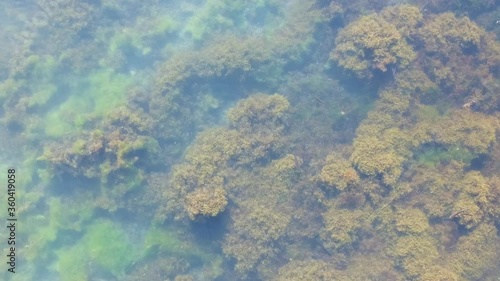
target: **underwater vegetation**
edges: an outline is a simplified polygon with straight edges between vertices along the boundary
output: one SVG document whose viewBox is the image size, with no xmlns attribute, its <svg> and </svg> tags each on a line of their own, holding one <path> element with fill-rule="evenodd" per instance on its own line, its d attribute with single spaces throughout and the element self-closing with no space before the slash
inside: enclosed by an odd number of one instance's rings
<svg viewBox="0 0 500 281">
<path fill-rule="evenodd" d="M 136 254 L 136 250 L 131 247 L 133 245 L 128 240 L 125 232 L 110 222 L 102 221 L 97 221 L 92 223 L 87 229 L 80 242 L 68 249 L 64 248 L 57 252 L 58 260 L 54 266 L 61 275 L 61 280 L 88 280 L 86 266 L 100 267 L 118 277 L 122 277 L 126 268 L 133 260 Z M 113 258 L 120 255 L 120 259 Z"/>
<path fill-rule="evenodd" d="M 0 41 L 5 53 L 0 55 L 0 162 L 15 165 L 20 172 L 19 212 L 30 227 L 20 231 L 18 255 L 25 271 L 11 280 L 149 280 L 153 281 L 224 280 L 492 280 L 499 275 L 500 176 L 500 113 L 500 45 L 494 21 L 488 22 L 498 8 L 490 1 L 406 1 L 403 5 L 390 1 L 278 1 L 272 0 L 238 1 L 217 0 L 197 1 L 104 1 L 33 0 L 24 9 L 14 4 L 0 4 L 0 17 L 9 16 L 5 30 L 24 29 Z M 11 278 L 2 271 L 0 279 Z"/>
<path fill-rule="evenodd" d="M 361 77 L 370 77 L 372 71 L 377 70 L 384 72 L 388 70 L 388 67 L 402 67 L 406 66 L 415 58 L 415 54 L 404 38 L 400 33 L 414 28 L 418 23 L 418 17 L 413 21 L 404 21 L 409 26 L 404 26 L 398 30 L 397 23 L 392 24 L 378 15 L 364 16 L 352 23 L 342 30 L 336 39 L 335 48 L 331 55 L 332 59 L 338 62 L 339 65 Z M 409 11 L 404 11 L 405 15 Z M 417 9 L 413 6 L 413 10 Z"/>
</svg>

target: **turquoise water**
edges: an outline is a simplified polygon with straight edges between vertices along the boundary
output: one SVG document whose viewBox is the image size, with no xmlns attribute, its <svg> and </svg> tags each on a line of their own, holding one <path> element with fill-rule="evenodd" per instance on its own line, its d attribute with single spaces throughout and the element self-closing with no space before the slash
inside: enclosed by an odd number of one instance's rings
<svg viewBox="0 0 500 281">
<path fill-rule="evenodd" d="M 73 281 L 88 280 L 176 280 L 494 280 L 499 273 L 500 177 L 499 117 L 500 101 L 498 21 L 500 8 L 492 1 L 447 2 L 429 1 L 283 1 L 269 0 L 115 1 L 24 0 L 0 2 L 0 164 L 6 187 L 1 197 L 0 219 L 9 224 L 8 218 L 17 218 L 15 231 L 1 231 L 1 280 Z M 15 193 L 8 193 L 8 169 L 15 169 Z M 9 198 L 15 197 L 15 210 L 11 216 L 7 211 Z M 14 251 L 15 260 L 6 256 Z"/>
</svg>

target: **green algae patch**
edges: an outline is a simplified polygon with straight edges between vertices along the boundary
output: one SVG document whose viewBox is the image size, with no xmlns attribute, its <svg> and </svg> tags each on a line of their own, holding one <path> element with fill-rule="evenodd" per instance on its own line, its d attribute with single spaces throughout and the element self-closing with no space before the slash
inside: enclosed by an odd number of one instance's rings
<svg viewBox="0 0 500 281">
<path fill-rule="evenodd" d="M 26 245 L 21 251 L 22 255 L 29 261 L 38 260 L 42 260 L 48 257 L 50 253 L 48 249 L 52 244 L 60 238 L 61 231 L 81 231 L 85 223 L 89 221 L 93 215 L 94 207 L 88 199 L 81 198 L 80 200 L 62 200 L 56 196 L 47 200 L 46 204 L 48 208 L 47 212 L 43 214 L 31 215 L 27 216 L 26 220 L 32 228 L 26 230 L 28 235 Z M 27 193 L 26 197 L 32 197 L 35 203 L 39 200 L 40 194 L 36 192 Z M 29 200 L 29 198 L 22 198 L 25 200 Z"/>
<path fill-rule="evenodd" d="M 186 237 L 181 237 L 182 233 L 178 230 L 153 226 L 146 235 L 144 244 L 144 248 L 146 252 L 146 255 L 165 254 L 185 258 L 192 261 L 200 261 L 205 265 L 211 264 L 214 257 L 206 251 L 195 244 L 193 244 Z"/>
<path fill-rule="evenodd" d="M 180 250 L 181 246 L 181 242 L 179 238 L 175 234 L 173 231 L 159 228 L 160 227 L 152 227 L 149 231 L 146 236 L 145 243 L 145 248 L 150 251 L 154 247 L 158 246 L 162 250 L 168 249 L 170 251 Z"/>
<path fill-rule="evenodd" d="M 30 261 L 38 260 L 46 258 L 48 253 L 47 249 L 49 244 L 56 240 L 57 236 L 58 228 L 58 224 L 49 220 L 48 218 L 42 215 L 34 216 L 27 219 L 28 222 L 32 230 L 32 232 L 27 239 L 25 247 L 20 250 L 19 253 L 22 256 L 29 262 Z"/>
<path fill-rule="evenodd" d="M 255 18 L 261 17 L 269 21 L 269 18 L 277 17 L 275 9 L 279 7 L 274 1 L 259 0 L 255 0 L 243 2 L 239 1 L 217 0 L 209 0 L 196 9 L 192 9 L 193 14 L 188 19 L 182 31 L 196 41 L 201 41 L 205 39 L 207 35 L 216 32 L 231 30 L 241 32 L 252 28 L 251 23 L 247 21 L 246 17 Z"/>
<path fill-rule="evenodd" d="M 104 69 L 92 73 L 87 79 L 88 85 L 84 90 L 81 98 L 85 100 L 92 105 L 93 111 L 92 113 L 101 116 L 110 110 L 119 106 L 120 105 L 125 104 L 124 98 L 128 87 L 132 82 L 129 76 L 115 73 L 110 69 Z"/>
<path fill-rule="evenodd" d="M 152 226 L 146 235 L 144 242 L 144 247 L 145 251 L 142 256 L 145 260 L 146 258 L 161 255 L 172 256 L 177 258 L 186 259 L 191 265 L 201 265 L 200 271 L 209 279 L 206 280 L 213 280 L 222 274 L 223 258 L 217 254 L 213 254 L 209 249 L 196 244 L 187 237 L 185 236 L 183 232 L 176 229 L 156 226 Z"/>
<path fill-rule="evenodd" d="M 57 91 L 57 87 L 53 84 L 43 84 L 33 89 L 34 91 L 32 96 L 28 101 L 28 107 L 31 108 L 37 106 L 42 106 L 48 103 L 48 102 L 54 95 Z"/>
<path fill-rule="evenodd" d="M 68 250 L 62 251 L 57 253 L 58 259 L 57 263 L 56 268 L 60 275 L 60 280 L 65 281 L 84 281 L 88 280 L 87 270 L 85 266 L 86 262 L 86 258 L 81 254 L 85 250 L 81 245 L 77 247 L 73 247 Z"/>
<path fill-rule="evenodd" d="M 106 221 L 102 221 L 91 225 L 83 239 L 89 258 L 118 277 L 122 275 L 127 266 L 133 261 L 133 246 L 128 242 L 128 238 L 125 232 L 111 222 Z"/>
<path fill-rule="evenodd" d="M 136 59 L 149 54 L 153 51 L 153 48 L 167 44 L 167 38 L 176 32 L 179 25 L 171 16 L 162 15 L 150 20 L 146 21 L 137 22 L 135 26 L 118 31 L 109 41 L 108 50 L 108 55 L 112 57 L 117 55 L 121 52 L 125 53 L 129 55 L 133 54 Z M 102 38 L 103 41 L 108 41 L 108 38 Z"/>
<path fill-rule="evenodd" d="M 94 211 L 94 207 L 92 203 L 91 198 L 81 198 L 78 200 L 62 200 L 58 198 L 51 198 L 49 201 L 51 220 L 55 222 L 59 225 L 61 229 L 67 229 L 77 231 L 82 231 L 84 224 L 88 222 L 92 218 Z"/>
<path fill-rule="evenodd" d="M 447 163 L 451 161 L 459 161 L 468 164 L 478 155 L 473 153 L 468 149 L 464 147 L 460 146 L 452 146 L 450 147 L 432 147 L 425 149 L 421 150 L 421 152 L 416 155 L 417 163 L 423 165 L 427 167 L 436 167 L 443 163 Z"/>
<path fill-rule="evenodd" d="M 57 137 L 81 131 L 85 124 L 95 119 L 101 118 L 112 109 L 116 108 L 126 103 L 125 96 L 126 98 L 127 89 L 133 82 L 129 76 L 123 74 L 119 74 L 110 69 L 103 69 L 92 73 L 88 77 L 80 78 L 70 79 L 68 85 L 72 90 L 69 94 L 68 98 L 55 109 L 47 114 L 45 118 L 45 133 L 51 137 Z"/>
<path fill-rule="evenodd" d="M 66 281 L 87 280 L 90 272 L 98 269 L 109 273 L 118 278 L 122 278 L 126 269 L 134 260 L 137 254 L 127 235 L 124 230 L 110 221 L 104 220 L 99 220 L 90 225 L 81 239 L 78 243 L 68 248 L 62 248 L 56 252 L 58 258 L 54 266 L 56 271 L 60 274 L 61 280 Z"/>
<path fill-rule="evenodd" d="M 26 80 L 19 80 L 22 82 L 17 84 L 17 90 L 23 83 L 26 87 L 25 91 L 31 93 L 31 97 L 24 97 L 25 101 L 27 108 L 41 107 L 46 105 L 57 92 L 59 86 L 55 83 L 58 72 L 58 62 L 50 55 L 42 56 L 33 55 L 28 58 L 27 63 Z M 10 84 L 11 89 L 15 85 Z"/>
<path fill-rule="evenodd" d="M 45 134 L 50 137 L 59 137 L 64 135 L 75 131 L 75 129 L 68 120 L 64 118 L 64 113 L 61 109 L 51 112 L 45 116 Z"/>
</svg>

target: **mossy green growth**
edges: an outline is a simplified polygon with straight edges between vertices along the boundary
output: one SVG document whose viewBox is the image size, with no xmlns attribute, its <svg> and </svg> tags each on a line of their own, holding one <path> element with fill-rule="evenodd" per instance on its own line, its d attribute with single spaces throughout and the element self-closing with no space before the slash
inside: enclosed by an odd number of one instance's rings
<svg viewBox="0 0 500 281">
<path fill-rule="evenodd" d="M 72 151 L 77 154 L 80 155 L 85 155 L 86 153 L 86 143 L 88 142 L 83 139 L 79 139 L 75 141 L 72 147 Z"/>
<path fill-rule="evenodd" d="M 26 247 L 21 250 L 25 258 L 29 261 L 36 259 L 43 259 L 46 254 L 46 249 L 50 243 L 56 240 L 58 232 L 61 227 L 61 217 L 63 214 L 60 206 L 60 202 L 58 198 L 53 198 L 46 203 L 50 207 L 46 215 L 32 215 L 27 217 L 27 219 L 31 228 L 26 230 L 28 235 L 27 240 Z M 20 234 L 24 234 L 22 230 Z"/>
<path fill-rule="evenodd" d="M 57 87 L 55 85 L 51 84 L 43 84 L 38 86 L 34 89 L 33 95 L 29 98 L 28 103 L 28 107 L 32 108 L 32 107 L 45 105 L 56 92 L 57 91 Z"/>
<path fill-rule="evenodd" d="M 9 78 L 1 82 L 0 83 L 0 103 L 3 104 L 6 98 L 16 93 L 22 85 L 24 81 L 25 80 L 17 80 L 10 78 Z"/>
<path fill-rule="evenodd" d="M 85 250 L 83 246 L 79 245 L 66 250 L 64 249 L 57 252 L 58 260 L 55 266 L 55 268 L 59 273 L 61 281 L 87 281 L 88 277 L 86 265 L 87 263 L 86 257 L 82 254 Z"/>
<path fill-rule="evenodd" d="M 81 231 L 83 224 L 89 221 L 93 215 L 94 209 L 91 197 L 87 198 L 80 198 L 77 200 L 72 200 L 71 202 L 67 200 L 64 201 L 58 198 L 54 197 L 48 200 L 48 204 L 50 208 L 50 219 L 51 223 L 57 223 L 60 229 L 68 229 L 77 231 Z"/>
<path fill-rule="evenodd" d="M 99 221 L 89 227 L 86 234 L 83 239 L 89 258 L 118 277 L 122 276 L 124 271 L 129 264 L 134 261 L 136 255 L 133 246 L 128 240 L 126 233 L 116 225 L 109 221 Z"/>
<path fill-rule="evenodd" d="M 109 40 L 108 51 L 108 56 L 115 56 L 121 52 L 125 52 L 128 54 L 132 53 L 137 56 L 144 56 L 149 54 L 155 46 L 155 44 L 164 43 L 169 35 L 173 34 L 178 28 L 177 22 L 170 16 L 164 14 L 156 18 L 150 19 L 143 22 L 139 22 L 133 27 L 120 30 Z M 102 40 L 108 41 L 106 37 Z"/>
<path fill-rule="evenodd" d="M 29 150 L 27 149 L 23 151 L 22 156 L 20 154 L 19 156 L 22 160 L 21 164 L 10 163 L 10 165 L 14 164 L 17 168 L 17 172 L 21 172 L 23 176 L 16 179 L 16 183 L 21 186 L 28 187 L 33 187 L 37 185 L 32 182 L 37 181 L 33 179 L 35 178 L 36 172 L 39 167 L 36 158 L 38 156 L 38 152 L 34 150 Z M 29 190 L 27 187 L 24 191 Z"/>
<path fill-rule="evenodd" d="M 21 250 L 24 257 L 29 261 L 47 258 L 50 253 L 48 246 L 58 239 L 58 235 L 61 230 L 68 230 L 81 231 L 83 224 L 87 222 L 93 215 L 93 204 L 87 200 L 81 200 L 74 202 L 63 201 L 59 198 L 53 197 L 47 200 L 46 204 L 48 208 L 48 212 L 44 215 L 27 215 L 27 219 L 31 227 L 30 229 L 25 229 L 28 234 L 26 247 Z M 36 196 L 37 194 L 31 192 L 31 196 Z"/>
<path fill-rule="evenodd" d="M 102 183 L 106 183 L 107 182 L 107 178 L 109 174 L 113 171 L 113 167 L 112 167 L 110 162 L 108 161 L 105 162 L 99 165 L 99 169 L 101 176 L 101 181 Z"/>
<path fill-rule="evenodd" d="M 108 54 L 113 55 L 120 51 L 129 49 L 138 50 L 142 50 L 147 47 L 144 46 L 139 34 L 132 33 L 125 30 L 124 32 L 120 32 L 115 35 L 111 40 L 108 49 Z"/>
<path fill-rule="evenodd" d="M 182 242 L 172 229 L 162 228 L 158 226 L 153 226 L 149 231 L 146 236 L 145 241 L 145 249 L 150 252 L 153 248 L 158 247 L 158 250 L 163 251 L 173 252 L 173 253 L 177 252 L 181 252 L 182 246 Z"/>
<path fill-rule="evenodd" d="M 27 68 L 28 68 L 26 73 L 30 76 L 31 79 L 39 81 L 47 81 L 53 78 L 53 76 L 57 68 L 58 64 L 57 60 L 51 56 L 47 55 L 40 57 L 41 56 L 31 55 L 27 60 L 28 64 Z"/>
<path fill-rule="evenodd" d="M 161 16 L 163 17 L 157 18 L 154 22 L 154 27 L 145 35 L 148 37 L 161 37 L 173 32 L 178 28 L 178 25 L 174 19 L 169 16 Z"/>
<path fill-rule="evenodd" d="M 452 161 L 459 161 L 468 164 L 478 155 L 468 149 L 464 147 L 458 146 L 452 146 L 450 147 L 432 147 L 423 149 L 420 153 L 416 154 L 416 160 L 418 164 L 423 165 L 427 167 L 436 167 L 441 164 L 446 163 Z"/>
<path fill-rule="evenodd" d="M 191 243 L 188 238 L 182 236 L 183 234 L 177 230 L 172 228 L 167 228 L 154 225 L 149 230 L 145 238 L 143 247 L 145 251 L 142 256 L 144 258 L 160 254 L 165 254 L 176 257 L 185 259 L 193 264 L 202 264 L 204 275 L 206 276 L 214 279 L 222 274 L 223 259 L 220 256 L 210 253 L 208 249 Z"/>
<path fill-rule="evenodd" d="M 142 186 L 145 180 L 145 176 L 143 171 L 139 169 L 133 168 L 125 168 L 118 173 L 111 175 L 112 179 L 110 180 L 110 176 L 101 178 L 102 184 L 103 189 L 107 192 L 113 197 L 120 198 L 128 192 Z M 110 181 L 114 183 L 112 187 L 108 186 L 106 183 Z"/>
<path fill-rule="evenodd" d="M 222 15 L 225 8 L 224 1 L 214 0 L 208 0 L 203 7 L 199 8 L 195 14 L 191 17 L 190 17 L 185 25 L 183 32 L 190 35 L 192 39 L 197 40 L 201 40 L 206 33 L 206 32 L 210 30 L 209 27 L 217 26 L 221 26 L 227 28 L 232 27 L 233 23 L 231 19 L 227 18 Z"/>
<path fill-rule="evenodd" d="M 417 109 L 415 114 L 419 121 L 436 122 L 441 118 L 443 114 L 441 113 L 437 107 L 428 105 L 423 105 L 421 104 L 417 106 Z"/>
<path fill-rule="evenodd" d="M 146 152 L 150 160 L 154 160 L 154 156 L 159 154 L 161 148 L 158 143 L 154 138 L 150 137 L 143 137 L 141 136 L 134 140 L 129 142 L 122 142 L 119 146 L 117 153 L 117 158 L 120 160 L 125 160 L 129 154 L 135 151 L 142 151 Z M 125 166 L 131 167 L 133 163 L 129 163 Z"/>
<path fill-rule="evenodd" d="M 99 220 L 89 225 L 83 237 L 74 245 L 68 248 L 62 248 L 56 252 L 58 259 L 55 264 L 55 268 L 59 273 L 62 281 L 87 280 L 88 269 L 88 265 L 100 267 L 120 279 L 125 275 L 124 270 L 138 257 L 139 252 L 133 246 L 124 230 L 117 225 L 110 221 L 104 220 Z"/>
<path fill-rule="evenodd" d="M 201 251 L 193 245 L 189 244 L 189 242 L 185 239 L 181 239 L 176 231 L 172 229 L 159 227 L 160 226 L 152 226 L 146 236 L 144 248 L 148 254 L 167 253 L 174 255 L 190 258 L 199 257 L 203 255 Z"/>
<path fill-rule="evenodd" d="M 101 116 L 108 111 L 125 103 L 124 97 L 126 93 L 126 90 L 132 82 L 129 76 L 115 73 L 110 69 L 105 69 L 92 73 L 88 78 L 89 85 L 86 90 L 86 94 L 82 96 L 90 96 L 91 101 L 94 110 L 93 113 Z"/>
<path fill-rule="evenodd" d="M 33 94 L 28 98 L 27 105 L 28 107 L 41 106 L 45 105 L 57 91 L 57 86 L 55 83 L 55 78 L 58 66 L 58 62 L 51 56 L 41 56 L 43 57 L 32 56 L 28 59 L 30 62 L 26 71 L 29 91 Z"/>
<path fill-rule="evenodd" d="M 13 97 L 14 100 L 17 100 L 18 105 L 30 110 L 37 107 L 45 106 L 57 92 L 58 88 L 56 78 L 58 75 L 58 70 L 59 64 L 52 56 L 48 55 L 41 56 L 35 55 L 31 55 L 24 61 L 24 65 L 20 69 L 12 71 L 10 78 L 5 80 L 0 83 L 0 103 L 2 103 L 9 97 Z M 28 127 L 34 126 L 36 122 L 29 122 L 29 124 L 24 124 Z"/>
<path fill-rule="evenodd" d="M 59 110 L 53 111 L 47 114 L 45 118 L 45 122 L 44 131 L 47 136 L 52 137 L 59 137 L 64 135 L 75 131 L 75 129 L 68 121 L 59 107 Z"/>
<path fill-rule="evenodd" d="M 59 224 L 55 221 L 51 221 L 48 217 L 41 215 L 35 215 L 27 218 L 27 222 L 28 222 L 31 228 L 26 230 L 29 234 L 27 241 L 25 246 L 19 250 L 19 254 L 23 256 L 27 261 L 39 260 L 43 260 L 47 255 L 49 251 L 47 251 L 48 245 L 52 242 L 56 240 L 59 228 Z M 23 233 L 21 228 L 21 237 Z"/>
<path fill-rule="evenodd" d="M 110 110 L 126 103 L 125 98 L 128 86 L 133 82 L 129 76 L 123 74 L 119 74 L 110 69 L 103 69 L 90 74 L 90 75 L 84 78 L 76 78 L 70 79 L 69 83 L 73 89 L 68 98 L 57 108 L 47 114 L 45 120 L 45 133 L 49 136 L 56 137 L 77 132 L 89 121 L 95 118 L 103 117 Z"/>
<path fill-rule="evenodd" d="M 38 151 L 25 149 L 22 153 L 16 155 L 14 158 L 9 161 L 3 161 L 0 165 L 0 170 L 6 171 L 14 166 L 16 171 L 16 187 L 23 187 L 16 194 L 16 210 L 19 215 L 23 216 L 34 208 L 39 200 L 45 196 L 42 191 L 42 187 L 46 182 L 39 179 L 37 175 L 39 167 L 36 160 Z M 6 199 L 6 197 L 2 197 Z"/>
<path fill-rule="evenodd" d="M 248 24 L 247 17 L 255 16 L 260 13 L 260 16 L 269 16 L 269 14 L 273 12 L 273 8 L 278 8 L 276 1 L 262 0 L 236 1 L 226 0 L 207 0 L 203 6 L 193 10 L 193 14 L 188 20 L 182 32 L 191 36 L 191 38 L 197 41 L 203 40 L 207 35 L 213 32 L 218 32 L 230 30 L 236 28 L 242 31 Z M 267 13 L 261 13 L 265 11 Z"/>
</svg>

